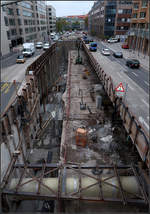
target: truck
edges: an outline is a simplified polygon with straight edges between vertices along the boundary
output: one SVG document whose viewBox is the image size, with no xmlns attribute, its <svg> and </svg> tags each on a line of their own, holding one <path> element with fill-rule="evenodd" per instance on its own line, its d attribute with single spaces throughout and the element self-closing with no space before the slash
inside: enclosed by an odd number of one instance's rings
<svg viewBox="0 0 150 214">
<path fill-rule="evenodd" d="M 35 50 L 34 43 L 24 43 L 23 45 L 23 49 L 22 54 L 25 56 L 32 56 L 35 52 Z"/>
</svg>

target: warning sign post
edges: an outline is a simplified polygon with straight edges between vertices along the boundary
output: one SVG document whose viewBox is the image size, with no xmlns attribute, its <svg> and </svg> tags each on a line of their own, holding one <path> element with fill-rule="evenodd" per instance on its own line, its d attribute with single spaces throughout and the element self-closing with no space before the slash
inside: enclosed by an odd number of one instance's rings
<svg viewBox="0 0 150 214">
<path fill-rule="evenodd" d="M 124 93 L 125 91 L 122 83 L 121 83 L 115 88 L 116 94 L 117 96 L 122 97 L 124 96 Z"/>
</svg>

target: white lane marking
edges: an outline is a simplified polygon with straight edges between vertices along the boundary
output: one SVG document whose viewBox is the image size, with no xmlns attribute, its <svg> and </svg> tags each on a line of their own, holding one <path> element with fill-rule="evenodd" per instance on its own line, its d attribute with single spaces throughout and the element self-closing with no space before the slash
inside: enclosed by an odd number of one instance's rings
<svg viewBox="0 0 150 214">
<path fill-rule="evenodd" d="M 122 78 L 121 74 L 119 72 L 118 75 L 119 76 Z"/>
<path fill-rule="evenodd" d="M 134 88 L 129 85 L 128 85 L 131 90 L 134 90 Z"/>
<path fill-rule="evenodd" d="M 143 103 L 148 107 L 149 107 L 149 104 L 143 99 L 142 98 Z"/>
<path fill-rule="evenodd" d="M 145 81 L 144 81 L 146 85 L 150 86 L 149 85 L 149 83 Z"/>
<path fill-rule="evenodd" d="M 132 72 L 135 76 L 138 76 L 136 73 Z"/>
<path fill-rule="evenodd" d="M 143 117 L 140 116 L 139 119 L 140 122 L 144 124 L 147 129 L 149 130 L 149 126 L 145 121 L 143 118 Z"/>
</svg>

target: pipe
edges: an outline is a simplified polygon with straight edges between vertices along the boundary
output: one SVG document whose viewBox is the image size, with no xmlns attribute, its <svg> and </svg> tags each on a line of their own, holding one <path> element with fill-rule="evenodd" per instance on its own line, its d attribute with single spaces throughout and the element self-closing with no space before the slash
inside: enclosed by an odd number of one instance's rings
<svg viewBox="0 0 150 214">
<path fill-rule="evenodd" d="M 121 194 L 119 188 L 119 186 L 118 181 L 116 177 L 115 177 L 108 179 L 106 182 L 110 184 L 110 185 L 105 184 L 104 182 L 101 182 L 102 190 L 104 199 L 105 198 L 121 198 Z M 130 197 L 128 193 L 140 195 L 140 190 L 137 182 L 134 176 L 120 176 L 120 180 L 122 185 L 123 190 L 125 190 L 125 196 L 126 196 Z M 70 195 L 71 193 L 76 192 L 78 191 L 79 185 L 79 178 L 75 178 L 69 177 L 65 179 L 65 187 L 66 197 L 68 192 Z M 25 192 L 25 193 L 30 192 L 37 193 L 38 189 L 38 183 L 40 183 L 35 180 L 32 180 L 32 181 L 26 184 L 25 184 L 18 188 L 18 191 Z M 84 197 L 99 197 L 100 190 L 99 187 L 99 182 L 98 184 L 91 187 L 82 191 L 81 192 L 81 196 Z M 42 183 L 49 187 L 53 190 L 57 192 L 58 192 L 58 178 L 43 178 Z M 97 182 L 98 181 L 94 179 L 89 177 L 82 177 L 81 182 L 81 188 L 85 188 Z M 42 184 L 41 186 L 41 195 L 45 196 L 47 195 L 54 194 L 47 188 L 45 188 Z M 8 188 L 11 190 L 15 189 L 18 183 L 19 179 L 12 179 Z M 32 179 L 30 178 L 25 178 L 22 180 L 22 184 Z M 101 177 L 102 181 L 107 178 L 109 178 L 108 174 Z M 113 187 L 117 185 L 118 188 Z M 62 187 L 63 192 L 64 192 L 63 188 L 64 184 Z"/>
</svg>

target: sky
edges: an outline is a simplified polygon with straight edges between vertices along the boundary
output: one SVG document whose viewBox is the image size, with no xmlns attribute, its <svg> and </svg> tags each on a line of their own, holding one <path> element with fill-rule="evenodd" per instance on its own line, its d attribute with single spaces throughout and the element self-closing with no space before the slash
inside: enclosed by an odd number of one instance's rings
<svg viewBox="0 0 150 214">
<path fill-rule="evenodd" d="M 83 15 L 87 14 L 90 10 L 94 3 L 94 1 L 73 1 L 67 0 L 69 1 L 47 1 L 48 6 L 49 5 L 52 5 L 56 10 L 56 17 L 59 17 L 73 15 Z"/>
</svg>

